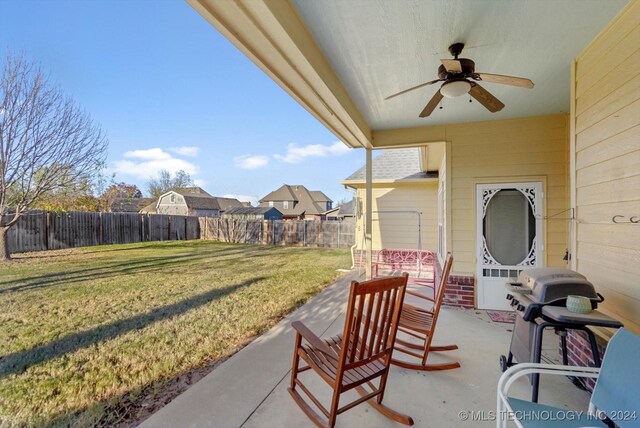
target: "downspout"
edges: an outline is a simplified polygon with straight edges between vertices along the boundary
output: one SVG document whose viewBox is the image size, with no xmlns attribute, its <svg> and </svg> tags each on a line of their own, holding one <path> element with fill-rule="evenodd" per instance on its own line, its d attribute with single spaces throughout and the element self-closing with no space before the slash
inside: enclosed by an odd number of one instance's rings
<svg viewBox="0 0 640 428">
<path fill-rule="evenodd" d="M 346 185 L 343 186 L 346 188 L 344 189 L 353 194 L 352 200 L 353 202 L 354 226 L 354 244 L 350 248 L 352 263 L 350 270 L 355 269 L 356 262 L 355 261 L 355 252 L 357 248 L 357 242 L 358 240 L 356 231 L 357 231 L 356 225 L 357 225 L 359 214 L 359 207 L 357 195 L 357 190 Z"/>
</svg>

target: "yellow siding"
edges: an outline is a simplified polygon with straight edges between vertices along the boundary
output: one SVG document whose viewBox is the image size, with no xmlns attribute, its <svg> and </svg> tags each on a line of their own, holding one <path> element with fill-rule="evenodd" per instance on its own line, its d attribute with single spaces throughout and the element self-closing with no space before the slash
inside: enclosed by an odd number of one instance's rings
<svg viewBox="0 0 640 428">
<path fill-rule="evenodd" d="M 417 211 L 422 213 L 420 216 L 422 249 L 436 251 L 437 247 L 438 197 L 437 199 L 438 183 L 434 181 L 420 184 L 402 184 L 386 187 L 377 184 L 373 189 L 373 211 Z M 418 242 L 418 216 L 410 213 L 373 213 L 373 250 L 378 250 L 384 248 L 417 248 Z M 361 216 L 357 219 L 356 232 L 356 244 L 358 249 L 363 248 L 363 231 L 364 223 Z M 365 188 L 358 188 L 357 195 L 360 205 L 364 206 Z"/>
<path fill-rule="evenodd" d="M 543 201 L 546 216 L 552 216 L 568 209 L 568 132 L 566 115 L 547 116 L 501 121 L 493 121 L 446 126 L 446 139 L 450 142 L 451 172 L 451 219 L 452 249 L 455 259 L 454 269 L 456 273 L 474 275 L 476 270 L 476 227 L 475 188 L 478 183 L 543 181 L 545 196 Z M 565 266 L 563 259 L 568 243 L 568 227 L 567 214 L 561 214 L 544 222 L 545 238 L 545 257 L 547 266 Z"/>
<path fill-rule="evenodd" d="M 589 278 L 606 298 L 603 310 L 621 319 L 628 328 L 640 333 L 640 224 L 614 224 L 612 216 L 640 217 L 640 43 L 640 1 L 633 1 L 576 60 L 574 112 L 575 134 L 575 169 L 574 173 L 577 221 L 576 229 L 575 268 Z"/>
</svg>

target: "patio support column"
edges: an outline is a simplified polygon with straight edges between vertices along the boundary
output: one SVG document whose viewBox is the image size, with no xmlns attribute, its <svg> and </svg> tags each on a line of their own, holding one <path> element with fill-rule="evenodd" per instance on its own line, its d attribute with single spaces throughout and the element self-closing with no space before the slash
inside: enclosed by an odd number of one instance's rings
<svg viewBox="0 0 640 428">
<path fill-rule="evenodd" d="M 366 266 L 366 280 L 371 279 L 372 273 L 372 149 L 366 147 L 366 171 L 365 178 L 366 176 L 365 199 L 365 236 Z"/>
</svg>

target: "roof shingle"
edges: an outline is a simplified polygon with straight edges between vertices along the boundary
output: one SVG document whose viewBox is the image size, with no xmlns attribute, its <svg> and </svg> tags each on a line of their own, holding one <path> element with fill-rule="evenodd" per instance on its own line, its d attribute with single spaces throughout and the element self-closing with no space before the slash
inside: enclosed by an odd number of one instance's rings
<svg viewBox="0 0 640 428">
<path fill-rule="evenodd" d="M 438 177 L 437 173 L 427 172 L 422 171 L 420 167 L 420 148 L 407 148 L 399 149 L 385 150 L 372 161 L 372 176 L 373 180 L 392 180 L 413 179 L 434 178 Z M 347 177 L 345 181 L 364 181 L 366 177 L 366 165 Z"/>
</svg>

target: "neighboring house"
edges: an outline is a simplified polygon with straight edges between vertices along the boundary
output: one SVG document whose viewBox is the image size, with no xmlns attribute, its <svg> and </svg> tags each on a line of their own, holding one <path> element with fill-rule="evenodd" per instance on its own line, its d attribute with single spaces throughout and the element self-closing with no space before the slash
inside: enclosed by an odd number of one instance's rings
<svg viewBox="0 0 640 428">
<path fill-rule="evenodd" d="M 286 185 L 286 184 L 260 199 L 260 207 L 276 207 L 283 215 L 284 219 L 322 220 L 326 218 L 326 212 L 332 209 L 332 200 L 320 191 L 309 191 L 305 186 L 299 185 Z"/>
<path fill-rule="evenodd" d="M 429 165 L 420 148 L 407 148 L 403 149 L 386 150 L 373 159 L 372 167 L 373 187 L 373 250 L 385 248 L 409 248 L 436 249 L 438 242 L 437 230 L 438 210 L 438 165 Z M 341 183 L 356 190 L 355 203 L 363 207 L 365 203 L 365 168 L 364 166 L 342 181 Z M 364 241 L 364 227 L 361 209 L 356 220 L 356 248 L 361 251 Z M 431 168 L 435 172 L 428 172 Z"/>
<path fill-rule="evenodd" d="M 329 220 L 345 221 L 346 220 L 353 220 L 355 217 L 354 209 L 355 205 L 355 201 L 353 198 L 351 201 L 345 202 L 330 210 L 326 212 L 326 219 Z"/>
<path fill-rule="evenodd" d="M 327 211 L 332 210 L 333 201 L 321 191 L 310 191 L 311 196 L 316 204 L 321 208 L 321 210 Z"/>
<path fill-rule="evenodd" d="M 157 214 L 179 215 L 200 216 L 218 216 L 227 209 L 244 206 L 241 202 L 236 199 L 228 198 L 218 198 L 211 195 L 199 187 L 190 187 L 174 189 L 160 196 L 156 206 Z"/>
<path fill-rule="evenodd" d="M 223 213 L 223 218 L 250 220 L 283 220 L 283 215 L 277 208 L 271 207 L 236 207 L 230 209 Z"/>
<path fill-rule="evenodd" d="M 109 212 L 125 212 L 136 213 L 141 211 L 142 209 L 151 204 L 155 204 L 156 199 L 152 198 L 117 198 L 109 204 Z"/>
<path fill-rule="evenodd" d="M 489 15 L 484 2 L 430 2 L 426 9 L 418 1 L 401 10 L 392 2 L 360 2 L 356 8 L 349 2 L 291 2 L 289 7 L 263 0 L 243 3 L 191 0 L 198 11 L 349 147 L 362 149 L 371 168 L 372 150 L 414 147 L 444 149 L 433 161 L 438 165 L 438 199 L 433 201 L 433 191 L 423 193 L 437 208 L 437 239 L 425 238 L 423 246 L 437 251 L 440 257 L 452 251 L 454 263 L 448 287 L 458 298 L 454 303 L 488 309 L 505 307 L 504 280 L 531 266 L 569 267 L 585 275 L 606 299 L 597 309 L 620 320 L 631 330 L 640 334 L 640 228 L 635 222 L 640 214 L 640 77 L 638 44 L 640 1 L 541 2 L 515 1 Z M 502 101 L 494 114 L 482 107 L 492 101 L 475 93 L 437 102 L 440 82 L 387 100 L 387 96 L 436 77 L 448 43 L 468 42 L 461 56 L 477 61 L 478 70 L 531 78 L 536 86 L 529 90 L 488 81 L 475 82 Z M 383 238 L 368 229 L 366 247 Z M 427 118 L 419 117 L 428 102 L 431 107 L 440 104 Z M 418 209 L 404 197 L 397 210 Z M 499 43 L 486 43 L 489 33 L 501 35 Z M 409 240 L 416 227 L 408 222 L 404 232 Z M 376 193 L 385 183 L 368 182 Z M 444 25 L 428 25 L 436 15 Z M 364 215 L 372 216 L 367 204 L 361 204 Z M 386 202 L 382 194 L 368 202 Z M 382 28 L 383 37 L 370 36 Z M 374 251 L 367 251 L 366 258 L 375 257 Z"/>
</svg>

